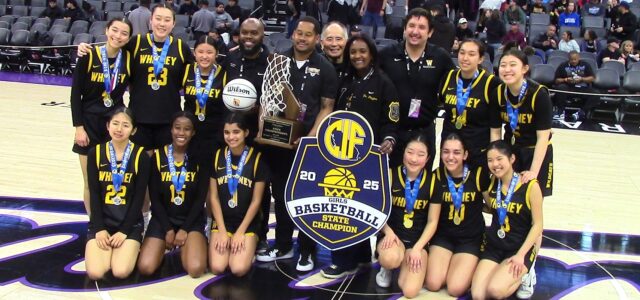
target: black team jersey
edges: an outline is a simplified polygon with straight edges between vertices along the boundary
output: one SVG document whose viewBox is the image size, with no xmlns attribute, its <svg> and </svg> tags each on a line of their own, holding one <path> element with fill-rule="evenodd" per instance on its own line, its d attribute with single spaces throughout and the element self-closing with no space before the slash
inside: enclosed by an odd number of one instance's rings
<svg viewBox="0 0 640 300">
<path fill-rule="evenodd" d="M 489 187 L 489 175 L 485 168 L 479 167 L 474 170 L 469 170 L 467 178 L 452 178 L 457 189 L 465 179 L 461 206 L 458 212 L 456 213 L 446 177 L 447 172 L 445 167 L 440 167 L 434 172 L 435 180 L 435 196 L 443 205 L 440 216 L 436 234 L 456 238 L 472 238 L 481 236 L 484 231 L 485 224 L 482 213 L 483 205 L 483 197 L 482 192 L 487 191 Z M 460 224 L 456 225 L 453 220 L 456 215 L 460 220 Z"/>
<path fill-rule="evenodd" d="M 112 175 L 108 143 L 98 145 L 90 150 L 88 157 L 87 169 L 91 206 L 90 228 L 96 232 L 107 229 L 114 229 L 129 236 L 134 225 L 142 221 L 142 209 L 149 176 L 149 158 L 141 147 L 131 143 L 131 156 L 124 174 L 124 178 L 119 191 L 115 191 L 112 180 Z M 116 196 L 121 198 L 120 206 L 113 201 Z M 121 162 L 117 161 L 118 168 Z"/>
<path fill-rule="evenodd" d="M 419 188 L 412 215 L 405 212 L 406 201 L 405 194 L 405 176 L 402 170 L 402 165 L 391 170 L 392 204 L 391 213 L 387 223 L 400 240 L 411 243 L 415 243 L 421 236 L 427 224 L 429 204 L 433 203 L 438 204 L 440 203 L 438 199 L 433 198 L 435 182 L 433 175 L 429 171 L 425 170 L 422 174 Z M 407 228 L 405 225 L 407 219 L 411 220 L 412 226 Z M 410 184 L 415 184 L 415 181 Z"/>
<path fill-rule="evenodd" d="M 149 192 L 152 204 L 151 206 L 154 218 L 158 218 L 163 228 L 167 231 L 177 227 L 186 231 L 191 228 L 195 220 L 203 216 L 205 199 L 208 191 L 208 175 L 206 171 L 198 165 L 194 157 L 187 154 L 188 159 L 187 164 L 185 181 L 180 192 L 177 192 L 172 182 L 171 173 L 167 157 L 168 153 L 168 146 L 166 145 L 160 149 L 156 149 L 151 159 L 152 165 L 149 186 Z M 175 162 L 176 175 L 180 176 L 184 162 Z M 183 201 L 179 204 L 174 202 L 175 196 L 179 196 Z"/>
<path fill-rule="evenodd" d="M 116 87 L 110 94 L 114 104 L 110 107 L 105 106 L 103 100 L 106 96 L 104 84 L 104 75 L 102 67 L 102 62 L 103 58 L 100 52 L 100 47 L 94 47 L 87 55 L 79 58 L 73 75 L 73 82 L 70 100 L 71 105 L 73 126 L 84 126 L 82 117 L 84 113 L 90 113 L 100 115 L 106 115 L 118 107 L 123 106 L 123 95 L 127 87 L 129 81 L 131 56 L 129 52 L 123 49 L 122 53 L 121 64 Z M 112 69 L 116 58 L 108 58 L 109 64 Z"/>
<path fill-rule="evenodd" d="M 215 70 L 214 79 L 204 108 L 199 107 L 196 96 L 195 77 L 195 68 L 198 66 L 194 64 L 189 64 L 186 67 L 182 81 L 184 88 L 184 110 L 192 113 L 197 116 L 200 113 L 204 113 L 206 117 L 204 121 L 197 121 L 196 128 L 196 134 L 203 134 L 215 136 L 218 141 L 222 143 L 222 135 L 224 123 L 224 118 L 227 114 L 228 110 L 225 106 L 222 98 L 223 88 L 227 82 L 227 76 L 225 71 L 221 66 L 217 65 Z M 205 89 L 206 83 L 210 75 L 201 75 L 201 92 Z"/>
<path fill-rule="evenodd" d="M 132 38 L 126 47 L 132 51 L 133 58 L 132 63 L 132 72 L 130 92 L 130 102 L 129 106 L 132 110 L 138 123 L 147 124 L 168 124 L 172 115 L 176 112 L 181 111 L 180 101 L 181 103 L 180 92 L 182 85 L 183 73 L 187 64 L 193 61 L 193 56 L 190 49 L 182 40 L 169 37 L 171 43 L 167 55 L 163 68 L 157 79 L 154 74 L 151 34 L 143 34 Z M 159 57 L 164 43 L 155 42 Z M 160 86 L 159 90 L 153 90 L 151 86 L 155 79 Z"/>
</svg>

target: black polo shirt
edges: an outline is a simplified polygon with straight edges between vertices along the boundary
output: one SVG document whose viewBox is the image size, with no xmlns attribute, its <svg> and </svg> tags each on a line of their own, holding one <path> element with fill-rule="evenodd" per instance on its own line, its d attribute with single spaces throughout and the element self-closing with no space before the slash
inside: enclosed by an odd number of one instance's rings
<svg viewBox="0 0 640 300">
<path fill-rule="evenodd" d="M 321 98 L 335 99 L 338 87 L 338 81 L 336 72 L 332 64 L 323 55 L 313 52 L 301 68 L 297 67 L 292 48 L 282 54 L 291 58 L 290 73 L 290 82 L 294 94 L 299 102 L 307 106 L 303 122 L 304 128 L 307 133 L 313 126 L 321 107 Z"/>
<path fill-rule="evenodd" d="M 408 59 L 404 48 L 404 43 L 384 48 L 380 53 L 380 67 L 389 77 L 395 85 L 398 92 L 400 104 L 400 128 L 404 130 L 422 128 L 432 125 L 437 115 L 438 100 L 437 95 L 441 80 L 444 80 L 449 70 L 455 68 L 452 60 L 447 52 L 442 48 L 432 44 L 428 44 L 423 55 L 415 62 Z M 420 99 L 420 110 L 417 117 L 409 117 L 409 109 L 413 99 Z"/>
</svg>

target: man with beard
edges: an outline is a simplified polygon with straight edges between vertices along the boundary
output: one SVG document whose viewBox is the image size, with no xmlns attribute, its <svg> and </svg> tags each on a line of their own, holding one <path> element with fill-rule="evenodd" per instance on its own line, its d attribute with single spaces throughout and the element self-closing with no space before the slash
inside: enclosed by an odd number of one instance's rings
<svg viewBox="0 0 640 300">
<path fill-rule="evenodd" d="M 346 27 L 342 24 L 338 22 L 330 22 L 324 29 L 321 35 L 321 46 L 324 54 L 334 67 L 338 76 L 339 83 L 347 71 L 347 65 L 344 60 L 344 51 L 348 38 L 348 32 Z"/>
<path fill-rule="evenodd" d="M 264 24 L 259 20 L 255 18 L 248 18 L 240 24 L 239 35 L 239 47 L 228 53 L 224 69 L 227 71 L 227 78 L 228 82 L 238 78 L 242 78 L 247 80 L 252 83 L 255 88 L 257 93 L 256 108 L 247 113 L 247 117 L 250 133 L 246 140 L 249 144 L 253 145 L 253 141 L 257 134 L 258 128 L 258 115 L 263 77 L 268 63 L 267 60 L 269 52 L 263 44 L 264 32 Z M 270 210 L 271 195 L 270 191 L 267 187 L 263 193 L 262 208 L 262 220 L 260 229 L 258 233 L 259 243 L 255 253 L 263 253 L 268 249 L 268 245 L 266 236 L 268 231 L 268 222 Z M 261 151 L 262 149 L 261 145 L 254 145 Z M 268 187 L 269 182 L 265 183 Z"/>
</svg>

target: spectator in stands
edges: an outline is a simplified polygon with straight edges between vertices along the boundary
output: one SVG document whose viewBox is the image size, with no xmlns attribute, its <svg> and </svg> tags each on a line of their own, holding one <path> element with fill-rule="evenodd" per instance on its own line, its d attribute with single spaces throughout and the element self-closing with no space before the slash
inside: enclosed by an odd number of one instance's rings
<svg viewBox="0 0 640 300">
<path fill-rule="evenodd" d="M 600 16 L 604 17 L 606 12 L 606 10 L 605 6 L 601 4 L 600 0 L 590 0 L 589 2 L 584 5 L 582 9 L 583 13 L 583 15 L 594 16 Z"/>
<path fill-rule="evenodd" d="M 234 29 L 233 29 L 231 33 L 231 37 L 227 45 L 227 48 L 230 50 L 228 51 L 233 51 L 237 49 L 239 47 L 240 29 L 238 28 Z"/>
<path fill-rule="evenodd" d="M 62 8 L 58 7 L 57 2 L 56 0 L 49 0 L 47 8 L 38 16 L 41 17 L 45 17 L 51 19 L 52 21 L 56 19 L 62 18 L 64 14 L 64 10 Z"/>
<path fill-rule="evenodd" d="M 596 33 L 592 30 L 585 30 L 584 36 L 583 37 L 583 41 L 581 41 L 580 46 L 580 50 L 584 52 L 599 53 L 600 50 L 599 47 L 597 39 L 598 38 Z"/>
<path fill-rule="evenodd" d="M 462 18 L 458 20 L 458 25 L 456 29 L 456 36 L 457 40 L 461 42 L 462 41 L 469 38 L 473 38 L 474 34 L 468 26 L 468 22 L 466 18 Z"/>
<path fill-rule="evenodd" d="M 134 10 L 129 13 L 128 18 L 132 25 L 132 36 L 135 36 L 139 34 L 147 34 L 149 31 L 149 25 L 151 17 L 151 12 L 149 8 L 150 6 L 150 0 L 140 0 L 140 6 Z"/>
<path fill-rule="evenodd" d="M 199 10 L 193 14 L 191 22 L 191 27 L 194 34 L 194 38 L 197 42 L 201 36 L 208 34 L 211 30 L 215 20 L 214 14 L 208 10 L 208 0 L 200 0 L 199 2 L 200 10 Z"/>
<path fill-rule="evenodd" d="M 511 0 L 509 4 L 509 9 L 505 10 L 503 16 L 503 20 L 505 24 L 510 24 L 514 22 L 524 25 L 526 24 L 526 14 L 524 10 L 518 6 L 515 0 Z"/>
<path fill-rule="evenodd" d="M 187 15 L 191 16 L 200 9 L 198 7 L 192 0 L 185 0 L 183 1 L 185 2 L 180 5 L 178 13 L 183 15 Z"/>
<path fill-rule="evenodd" d="M 334 0 L 329 2 L 327 12 L 328 18 L 328 22 L 338 21 L 344 25 L 348 28 L 352 25 L 351 19 L 355 15 L 354 11 L 358 1 L 352 0 Z M 395 9 L 400 9 L 399 7 Z"/>
<path fill-rule="evenodd" d="M 638 25 L 638 21 L 636 16 L 630 11 L 629 4 L 626 2 L 622 2 L 618 7 L 618 15 L 616 19 L 612 19 L 612 25 L 610 30 L 610 34 L 614 36 L 620 40 L 624 40 L 631 39 L 633 32 L 637 29 Z"/>
<path fill-rule="evenodd" d="M 175 1 L 173 0 L 165 0 L 165 2 L 166 6 L 171 8 L 174 12 L 177 12 L 179 10 L 179 6 L 173 2 Z"/>
<path fill-rule="evenodd" d="M 547 10 L 542 1 L 543 0 L 535 0 L 535 2 L 530 7 L 530 13 L 538 13 L 542 14 L 547 13 Z"/>
<path fill-rule="evenodd" d="M 604 62 L 613 60 L 614 61 L 618 61 L 624 64 L 625 60 L 623 59 L 619 50 L 619 40 L 612 36 L 607 39 L 607 48 L 603 49 L 598 56 L 597 61 L 600 66 Z"/>
<path fill-rule="evenodd" d="M 363 0 L 362 6 L 360 10 L 360 16 L 362 16 L 361 24 L 371 26 L 374 28 L 372 33 L 374 37 L 377 36 L 377 28 L 384 26 L 383 17 L 385 13 L 385 7 L 388 0 Z"/>
<path fill-rule="evenodd" d="M 558 24 L 559 26 L 578 27 L 582 26 L 581 25 L 581 18 L 579 14 L 577 12 L 575 8 L 575 3 L 571 2 L 569 2 L 567 6 L 565 11 L 559 15 L 559 19 Z"/>
<path fill-rule="evenodd" d="M 430 8 L 430 12 L 433 17 L 433 23 L 431 23 L 433 29 L 429 42 L 438 46 L 442 47 L 446 51 L 450 53 L 456 36 L 456 28 L 451 21 L 446 15 L 442 6 L 438 5 L 435 5 Z"/>
<path fill-rule="evenodd" d="M 608 0 L 606 8 L 605 15 L 606 18 L 610 18 L 611 20 L 615 20 L 618 16 L 619 12 L 618 11 L 619 1 L 617 0 Z"/>
<path fill-rule="evenodd" d="M 242 8 L 238 5 L 237 0 L 228 0 L 228 4 L 225 7 L 225 11 L 230 15 L 233 20 L 238 22 L 238 25 L 240 19 L 242 15 Z"/>
<path fill-rule="evenodd" d="M 100 15 L 93 5 L 86 1 L 83 1 L 81 5 L 82 8 L 85 15 L 86 19 L 89 23 L 93 23 L 94 21 L 98 21 L 102 19 Z"/>
<path fill-rule="evenodd" d="M 559 39 L 556 32 L 556 27 L 553 25 L 549 25 L 546 32 L 539 35 L 532 43 L 533 47 L 540 49 L 548 53 L 554 50 L 558 50 Z"/>
<path fill-rule="evenodd" d="M 621 55 L 624 60 L 625 58 L 625 64 L 629 69 L 632 64 L 637 62 L 640 61 L 640 54 L 637 53 L 634 48 L 634 44 L 632 40 L 627 40 L 622 43 L 621 48 Z"/>
<path fill-rule="evenodd" d="M 485 23 L 487 39 L 487 44 L 495 51 L 499 49 L 502 45 L 502 39 L 506 32 L 505 26 L 500 17 L 500 10 L 493 10 L 489 19 Z"/>
<path fill-rule="evenodd" d="M 481 33 L 485 33 L 486 29 L 485 25 L 487 21 L 491 18 L 492 11 L 488 9 L 486 9 L 481 11 L 480 16 L 476 25 L 475 34 L 476 37 L 479 38 Z"/>
<path fill-rule="evenodd" d="M 69 19 L 71 24 L 77 20 L 84 20 L 86 19 L 84 14 L 81 8 L 79 8 L 78 3 L 74 0 L 66 0 L 66 9 L 63 15 L 63 19 Z"/>
<path fill-rule="evenodd" d="M 319 0 L 306 0 L 305 4 L 305 8 L 306 16 L 310 16 L 314 18 L 319 22 L 322 27 L 323 25 L 323 19 L 321 13 L 320 7 L 318 3 Z"/>
<path fill-rule="evenodd" d="M 226 55 L 228 53 L 228 49 L 222 37 L 218 33 L 215 28 L 212 28 L 207 35 L 215 41 L 216 47 L 218 50 L 218 54 Z M 204 1 L 206 0 L 200 0 L 200 2 Z M 220 61 L 221 64 L 224 61 Z"/>
<path fill-rule="evenodd" d="M 561 51 L 568 52 L 573 52 L 571 51 L 579 52 L 580 48 L 578 44 L 574 38 L 573 39 L 573 35 L 571 31 L 566 31 L 562 33 L 562 38 L 558 45 L 558 49 Z"/>
<path fill-rule="evenodd" d="M 570 91 L 585 93 L 595 93 L 591 86 L 595 78 L 594 72 L 588 63 L 580 60 L 579 52 L 573 51 L 569 53 L 569 61 L 562 64 L 557 68 L 555 75 L 555 88 L 559 90 Z M 586 113 L 590 111 L 597 103 L 598 99 L 594 96 L 573 95 L 581 98 L 585 100 L 584 106 L 570 117 L 570 121 L 580 121 L 584 120 Z M 558 92 L 554 98 L 556 109 L 554 113 L 554 119 L 564 120 L 564 112 L 569 94 Z"/>
<path fill-rule="evenodd" d="M 222 34 L 231 30 L 232 29 L 233 21 L 232 17 L 225 11 L 225 7 L 222 2 L 216 1 L 216 8 L 214 12 L 215 24 L 215 28 L 218 34 Z"/>
<path fill-rule="evenodd" d="M 553 2 L 552 7 L 552 12 L 550 12 L 551 19 L 551 23 L 555 25 L 558 25 L 559 15 L 563 13 L 568 5 L 569 1 L 567 0 L 559 0 L 561 1 L 557 1 Z"/>
<path fill-rule="evenodd" d="M 526 43 L 524 33 L 520 31 L 520 24 L 515 21 L 511 23 L 510 29 L 505 36 L 504 36 L 502 40 L 502 44 L 505 45 L 510 42 L 514 42 L 521 48 L 519 49 L 524 49 L 525 46 L 526 48 Z"/>
</svg>

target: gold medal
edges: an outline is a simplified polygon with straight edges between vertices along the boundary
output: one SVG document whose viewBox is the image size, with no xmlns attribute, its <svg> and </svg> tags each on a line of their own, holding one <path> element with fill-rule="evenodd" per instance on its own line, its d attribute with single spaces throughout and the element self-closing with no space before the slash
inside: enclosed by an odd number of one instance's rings
<svg viewBox="0 0 640 300">
<path fill-rule="evenodd" d="M 463 122 L 461 117 L 457 117 L 456 120 L 455 124 L 455 128 L 459 130 L 462 129 L 463 125 Z"/>
<path fill-rule="evenodd" d="M 407 228 L 412 228 L 413 226 L 413 220 L 406 218 L 405 219 L 403 223 L 404 227 Z"/>
<path fill-rule="evenodd" d="M 459 217 L 460 216 L 454 213 L 453 222 L 456 225 L 460 225 L 461 221 L 461 218 Z"/>
</svg>

